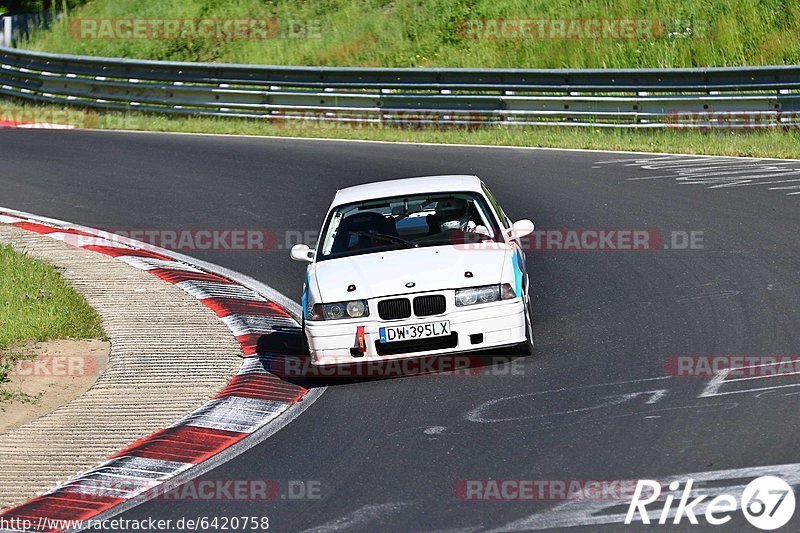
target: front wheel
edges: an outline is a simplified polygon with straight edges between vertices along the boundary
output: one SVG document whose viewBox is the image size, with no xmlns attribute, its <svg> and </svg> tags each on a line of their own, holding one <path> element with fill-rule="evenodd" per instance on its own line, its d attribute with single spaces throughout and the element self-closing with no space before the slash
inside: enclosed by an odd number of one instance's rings
<svg viewBox="0 0 800 533">
<path fill-rule="evenodd" d="M 526 293 L 524 303 L 524 311 L 526 331 L 526 340 L 515 347 L 515 355 L 532 355 L 534 348 L 534 333 L 532 325 L 532 319 L 531 304 L 528 296 Z"/>
<path fill-rule="evenodd" d="M 305 317 L 303 317 L 301 324 L 301 357 L 310 357 L 310 353 L 306 333 Z"/>
</svg>

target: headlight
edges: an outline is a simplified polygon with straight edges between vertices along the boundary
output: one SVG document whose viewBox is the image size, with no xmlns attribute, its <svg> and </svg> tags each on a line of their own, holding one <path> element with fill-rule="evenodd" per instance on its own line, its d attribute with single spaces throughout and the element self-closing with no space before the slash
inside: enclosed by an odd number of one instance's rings
<svg viewBox="0 0 800 533">
<path fill-rule="evenodd" d="M 353 300 L 353 301 L 330 303 L 331 304 L 314 304 L 311 313 L 310 320 L 334 320 L 346 318 L 357 318 L 369 316 L 368 304 L 366 300 Z"/>
<path fill-rule="evenodd" d="M 345 316 L 346 308 L 344 303 L 335 303 L 331 304 L 323 305 L 323 312 L 325 319 L 329 320 L 340 319 Z"/>
<path fill-rule="evenodd" d="M 346 311 L 349 316 L 355 318 L 365 316 L 367 313 L 367 305 L 365 301 L 359 300 L 348 302 L 346 306 Z"/>
<path fill-rule="evenodd" d="M 516 297 L 514 289 L 508 284 L 492 285 L 456 290 L 455 297 L 456 305 L 460 307 L 493 302 L 503 299 L 512 299 Z"/>
</svg>

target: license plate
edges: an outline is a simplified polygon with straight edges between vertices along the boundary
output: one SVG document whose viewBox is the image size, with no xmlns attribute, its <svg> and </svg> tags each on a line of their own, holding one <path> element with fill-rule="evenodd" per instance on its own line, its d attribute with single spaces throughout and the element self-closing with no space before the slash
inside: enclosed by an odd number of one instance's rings
<svg viewBox="0 0 800 533">
<path fill-rule="evenodd" d="M 449 321 L 435 322 L 420 324 L 397 326 L 379 328 L 380 342 L 382 343 L 421 339 L 435 337 L 446 336 L 451 334 Z"/>
</svg>

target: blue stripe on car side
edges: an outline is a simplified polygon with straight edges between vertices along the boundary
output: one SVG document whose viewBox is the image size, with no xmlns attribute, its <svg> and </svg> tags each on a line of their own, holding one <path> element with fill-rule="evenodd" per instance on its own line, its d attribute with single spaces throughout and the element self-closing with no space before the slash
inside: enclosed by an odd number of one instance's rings
<svg viewBox="0 0 800 533">
<path fill-rule="evenodd" d="M 522 265 L 522 261 L 521 256 L 518 250 L 515 250 L 512 257 L 513 267 L 515 282 L 515 292 L 517 296 L 522 296 L 523 292 L 523 282 Z"/>
<path fill-rule="evenodd" d="M 308 294 L 310 283 L 310 277 L 307 272 L 306 281 L 302 297 L 301 302 L 303 313 L 306 319 L 310 319 L 310 310 L 308 307 Z"/>
</svg>

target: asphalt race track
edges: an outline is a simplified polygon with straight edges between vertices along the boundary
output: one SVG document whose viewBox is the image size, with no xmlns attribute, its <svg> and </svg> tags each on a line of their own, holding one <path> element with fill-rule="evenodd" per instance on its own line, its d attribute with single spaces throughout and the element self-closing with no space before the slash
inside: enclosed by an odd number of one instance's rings
<svg viewBox="0 0 800 533">
<path fill-rule="evenodd" d="M 255 448 L 203 476 L 207 480 L 266 479 L 319 486 L 320 497 L 266 501 L 152 501 L 125 513 L 122 518 L 269 516 L 271 528 L 278 531 L 497 531 L 579 526 L 586 531 L 637 531 L 641 526 L 622 526 L 628 500 L 473 501 L 458 497 L 462 480 L 678 480 L 711 478 L 720 490 L 773 470 L 794 485 L 800 484 L 799 375 L 725 382 L 705 377 L 672 376 L 665 368 L 675 355 L 800 355 L 800 197 L 757 176 L 750 181 L 716 181 L 742 170 L 792 186 L 792 166 L 762 164 L 750 172 L 746 161 L 716 160 L 720 172 L 695 172 L 698 158 L 563 151 L 429 146 L 106 132 L 7 131 L 0 133 L 0 205 L 108 230 L 201 228 L 268 229 L 278 234 L 279 247 L 269 252 L 235 251 L 182 252 L 246 273 L 295 298 L 300 298 L 305 266 L 289 260 L 285 232 L 316 231 L 336 189 L 354 184 L 416 175 L 476 173 L 486 181 L 512 219 L 531 218 L 540 230 L 598 229 L 647 230 L 663 236 L 663 246 L 647 251 L 534 250 L 527 254 L 535 310 L 536 354 L 520 361 L 519 371 L 409 378 L 334 384 L 299 418 Z M 673 231 L 703 236 L 693 248 L 672 249 Z M 740 513 L 723 530 L 751 530 Z M 657 526 L 655 530 L 687 530 L 686 521 L 679 527 Z M 637 160 L 658 159 L 654 169 Z M 691 530 L 715 530 L 706 523 Z"/>
</svg>

